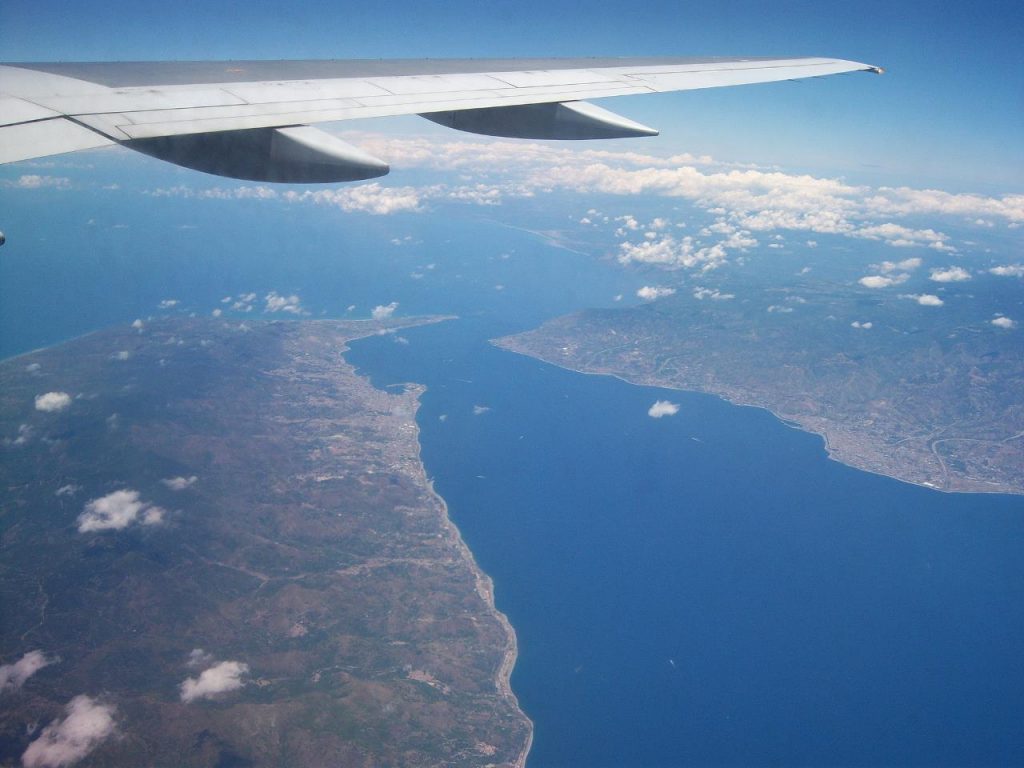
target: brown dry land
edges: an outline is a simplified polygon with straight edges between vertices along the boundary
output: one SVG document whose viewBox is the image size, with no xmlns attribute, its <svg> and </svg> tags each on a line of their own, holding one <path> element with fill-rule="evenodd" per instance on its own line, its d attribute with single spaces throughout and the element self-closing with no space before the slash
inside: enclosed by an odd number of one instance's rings
<svg viewBox="0 0 1024 768">
<path fill-rule="evenodd" d="M 9 663 L 35 648 L 58 660 L 4 696 L 0 719 L 0 764 L 15 765 L 39 727 L 61 716 L 69 699 L 82 693 L 114 706 L 118 732 L 98 745 L 79 765 L 272 766 L 509 766 L 523 763 L 532 728 L 508 687 L 516 636 L 493 604 L 490 582 L 478 569 L 423 472 L 415 417 L 421 388 L 384 393 L 356 374 L 342 357 L 348 340 L 425 321 L 249 323 L 180 319 L 102 332 L 0 363 L 0 480 L 4 489 L 0 515 L 0 662 Z M 161 523 L 82 533 L 78 522 L 87 502 L 120 490 L 137 491 L 139 500 L 164 510 Z M 180 683 L 222 659 L 248 664 L 243 687 L 184 703 Z M 34 397 L 46 392 L 68 392 L 74 400 L 58 413 L 35 410 Z M 194 477 L 192 484 L 175 491 L 162 480 Z M 194 649 L 203 649 L 205 663 L 188 664 Z"/>
<path fill-rule="evenodd" d="M 697 302 L 684 298 L 623 310 L 590 311 L 549 321 L 537 330 L 497 340 L 496 345 L 580 372 L 615 375 L 635 384 L 711 393 L 738 404 L 758 406 L 803 429 L 824 436 L 829 456 L 850 466 L 945 491 L 1024 493 L 1024 356 L 1017 336 L 982 326 L 914 328 L 905 317 L 893 318 L 891 326 L 876 322 L 871 332 L 851 328 L 847 322 L 796 313 L 779 317 L 732 302 Z M 830 297 L 835 314 L 844 307 Z"/>
</svg>

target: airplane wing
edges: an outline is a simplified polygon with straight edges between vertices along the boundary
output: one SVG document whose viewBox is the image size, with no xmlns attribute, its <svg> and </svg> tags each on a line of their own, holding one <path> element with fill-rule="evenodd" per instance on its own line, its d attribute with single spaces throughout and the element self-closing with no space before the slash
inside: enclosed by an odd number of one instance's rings
<svg viewBox="0 0 1024 768">
<path fill-rule="evenodd" d="M 591 59 L 353 60 L 303 61 L 24 63 L 0 65 L 0 164 L 116 143 L 173 163 L 228 177 L 279 182 L 330 182 L 370 178 L 388 173 L 388 164 L 310 125 L 351 119 L 415 114 L 456 129 L 489 135 L 539 139 L 591 139 L 657 135 L 656 131 L 590 103 L 588 99 L 778 81 L 859 71 L 881 72 L 880 68 L 856 62 L 824 58 L 600 58 Z"/>
</svg>

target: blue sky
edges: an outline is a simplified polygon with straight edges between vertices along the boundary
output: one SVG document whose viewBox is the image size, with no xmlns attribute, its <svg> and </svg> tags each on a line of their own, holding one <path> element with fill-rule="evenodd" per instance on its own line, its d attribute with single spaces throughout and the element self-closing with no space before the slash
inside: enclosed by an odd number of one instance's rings
<svg viewBox="0 0 1024 768">
<path fill-rule="evenodd" d="M 821 55 L 849 58 L 886 67 L 887 76 L 854 75 L 824 80 L 615 100 L 605 105 L 662 129 L 657 150 L 682 151 L 893 184 L 933 185 L 952 190 L 1018 191 L 1024 178 L 1024 53 L 1024 14 L 1014 2 L 828 2 L 725 0 L 697 2 L 598 2 L 584 7 L 561 0 L 477 3 L 458 1 L 443 4 L 399 1 L 382 4 L 323 2 L 277 4 L 186 0 L 159 4 L 121 0 L 71 3 L 48 0 L 6 0 L 0 7 L 0 60 L 30 60 L 526 56 L 553 55 Z"/>
</svg>

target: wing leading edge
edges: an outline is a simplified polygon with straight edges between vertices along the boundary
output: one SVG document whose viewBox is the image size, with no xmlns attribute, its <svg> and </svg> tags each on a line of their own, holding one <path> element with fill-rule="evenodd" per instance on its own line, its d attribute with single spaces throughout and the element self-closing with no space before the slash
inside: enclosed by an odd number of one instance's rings
<svg viewBox="0 0 1024 768">
<path fill-rule="evenodd" d="M 0 164 L 116 143 L 188 167 L 226 176 L 272 181 L 317 182 L 360 179 L 387 173 L 387 164 L 310 126 L 315 123 L 415 113 L 455 129 L 490 135 L 546 139 L 580 139 L 654 135 L 658 132 L 584 101 L 588 99 L 770 82 L 859 71 L 882 72 L 879 68 L 856 62 L 824 58 L 748 59 L 614 59 L 176 62 L 16 64 L 0 65 Z M 211 152 L 218 152 L 224 162 L 210 161 Z"/>
</svg>

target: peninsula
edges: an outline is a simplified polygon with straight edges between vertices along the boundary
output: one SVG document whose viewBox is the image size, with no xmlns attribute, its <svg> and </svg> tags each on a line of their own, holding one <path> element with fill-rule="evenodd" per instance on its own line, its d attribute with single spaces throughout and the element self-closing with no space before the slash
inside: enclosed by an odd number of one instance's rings
<svg viewBox="0 0 1024 768">
<path fill-rule="evenodd" d="M 410 383 L 401 391 L 378 391 L 345 361 L 346 341 L 445 318 L 371 321 L 246 322 L 179 318 L 108 330 L 0 363 L 0 474 L 5 492 L 0 510 L 0 653 L 5 691 L 0 717 L 0 764 L 58 765 L 62 755 L 83 766 L 523 766 L 533 729 L 508 685 L 517 650 L 515 634 L 494 606 L 492 584 L 477 566 L 423 471 L 415 416 L 423 388 Z"/>
<path fill-rule="evenodd" d="M 829 456 L 851 466 L 944 491 L 1024 493 L 1024 351 L 1017 336 L 994 327 L 984 319 L 971 323 L 956 315 L 922 324 L 917 306 L 905 301 L 888 306 L 832 285 L 792 292 L 777 291 L 758 300 L 704 300 L 700 291 L 630 308 L 587 311 L 549 321 L 536 330 L 499 339 L 495 345 L 580 372 L 613 375 L 635 384 L 711 393 L 737 404 L 763 407 L 797 427 L 823 436 Z M 869 312 L 878 318 L 873 323 L 857 321 Z"/>
</svg>

